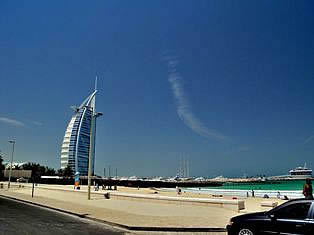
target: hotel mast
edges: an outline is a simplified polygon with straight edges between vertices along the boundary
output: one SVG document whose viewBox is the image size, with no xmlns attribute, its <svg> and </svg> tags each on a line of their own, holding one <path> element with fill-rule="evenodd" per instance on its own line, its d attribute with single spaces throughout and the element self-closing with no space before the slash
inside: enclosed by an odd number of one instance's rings
<svg viewBox="0 0 314 235">
<path fill-rule="evenodd" d="M 95 152 L 96 125 L 97 118 L 103 114 L 96 112 L 96 105 L 97 81 L 97 77 L 96 80 L 95 89 L 93 93 L 89 95 L 79 107 L 74 106 L 70 107 L 74 110 L 74 112 L 65 132 L 65 133 L 61 149 L 61 170 L 69 166 L 71 167 L 74 173 L 79 172 L 80 175 L 86 176 L 88 173 L 89 150 L 90 146 L 90 140 L 92 140 L 92 174 L 94 174 Z M 93 127 L 91 126 L 92 122 L 92 117 L 94 118 Z M 92 132 L 92 138 L 89 137 Z"/>
</svg>

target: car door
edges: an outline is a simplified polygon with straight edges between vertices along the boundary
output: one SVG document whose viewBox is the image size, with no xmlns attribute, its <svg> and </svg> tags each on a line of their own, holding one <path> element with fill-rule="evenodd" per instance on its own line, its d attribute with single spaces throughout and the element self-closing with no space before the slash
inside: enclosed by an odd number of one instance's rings
<svg viewBox="0 0 314 235">
<path fill-rule="evenodd" d="M 276 230 L 275 229 L 273 216 L 269 215 L 266 215 L 264 219 L 260 221 L 256 224 L 259 230 L 259 234 L 264 235 L 277 234 Z"/>
<path fill-rule="evenodd" d="M 303 202 L 298 202 L 291 204 L 279 209 L 274 213 L 273 224 L 274 233 L 281 234 L 290 234 L 301 235 L 308 234 L 310 223 L 310 219 L 311 213 L 310 209 L 312 204 L 310 201 L 306 202 L 307 201 L 301 201 Z"/>
<path fill-rule="evenodd" d="M 314 232 L 314 204 L 312 201 L 312 206 L 311 206 L 309 214 L 309 218 L 306 221 L 305 230 L 305 234 L 308 235 L 312 235 Z"/>
</svg>

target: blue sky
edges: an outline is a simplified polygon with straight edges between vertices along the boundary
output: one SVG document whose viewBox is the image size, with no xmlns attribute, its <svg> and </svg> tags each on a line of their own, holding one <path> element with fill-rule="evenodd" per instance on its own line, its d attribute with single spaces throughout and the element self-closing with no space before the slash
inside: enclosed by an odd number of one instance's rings
<svg viewBox="0 0 314 235">
<path fill-rule="evenodd" d="M 97 103 L 97 110 L 105 114 L 98 120 L 96 168 L 97 174 L 102 174 L 104 167 L 118 168 L 118 175 L 156 176 L 161 175 L 169 176 L 177 174 L 180 156 L 189 157 L 191 176 L 234 176 L 264 174 L 270 175 L 287 173 L 289 169 L 305 163 L 314 168 L 314 9 L 313 1 L 251 1 L 191 1 L 175 0 L 171 1 L 87 1 L 0 1 L 0 148 L 8 160 L 11 148 L 7 140 L 16 138 L 16 161 L 33 161 L 56 168 L 60 167 L 60 147 L 67 124 L 71 117 L 70 105 L 79 105 L 93 89 L 95 76 L 99 76 Z"/>
</svg>

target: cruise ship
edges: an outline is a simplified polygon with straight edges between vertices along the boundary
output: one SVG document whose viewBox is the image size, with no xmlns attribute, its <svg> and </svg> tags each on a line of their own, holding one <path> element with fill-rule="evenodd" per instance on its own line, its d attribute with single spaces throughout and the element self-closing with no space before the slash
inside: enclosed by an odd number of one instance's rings
<svg viewBox="0 0 314 235">
<path fill-rule="evenodd" d="M 312 169 L 308 168 L 307 169 L 306 162 L 304 166 L 305 167 L 298 167 L 289 171 L 290 175 L 290 177 L 300 179 L 311 178 L 312 176 Z"/>
</svg>

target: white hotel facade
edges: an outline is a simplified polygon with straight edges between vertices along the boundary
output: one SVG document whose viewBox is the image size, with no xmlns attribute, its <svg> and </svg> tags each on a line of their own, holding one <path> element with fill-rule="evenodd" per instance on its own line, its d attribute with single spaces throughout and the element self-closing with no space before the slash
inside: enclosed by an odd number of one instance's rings
<svg viewBox="0 0 314 235">
<path fill-rule="evenodd" d="M 63 141 L 61 148 L 61 169 L 65 168 L 69 165 L 72 169 L 74 173 L 79 172 L 80 175 L 84 176 L 88 175 L 88 165 L 89 157 L 90 141 L 93 140 L 91 145 L 92 149 L 92 174 L 94 174 L 95 154 L 96 123 L 97 117 L 101 116 L 101 113 L 96 113 L 96 95 L 97 91 L 95 88 L 95 91 L 85 99 L 83 103 L 78 107 L 72 107 L 74 111 L 73 115 L 66 129 Z"/>
</svg>

